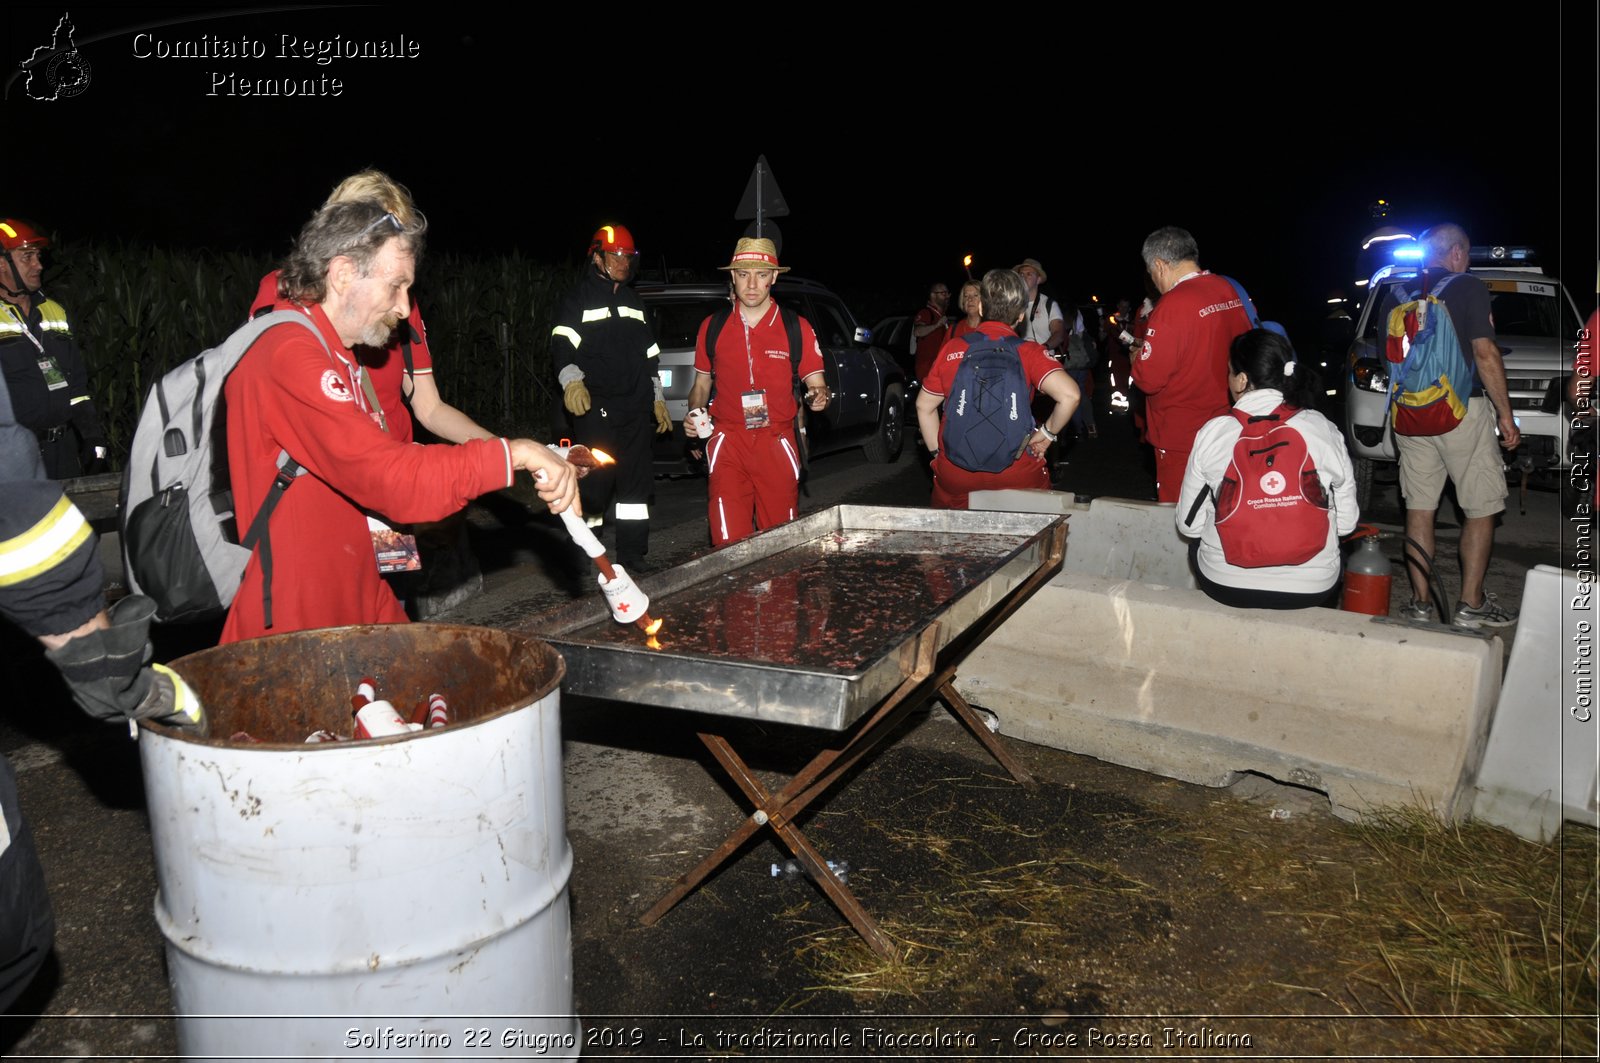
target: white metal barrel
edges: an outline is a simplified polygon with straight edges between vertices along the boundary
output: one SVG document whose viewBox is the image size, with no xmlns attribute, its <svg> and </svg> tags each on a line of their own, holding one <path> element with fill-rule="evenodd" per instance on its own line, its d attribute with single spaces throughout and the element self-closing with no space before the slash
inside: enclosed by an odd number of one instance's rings
<svg viewBox="0 0 1600 1063">
<path fill-rule="evenodd" d="M 565 835 L 559 714 L 560 655 L 539 640 L 490 629 L 416 624 L 301 632 L 218 647 L 173 662 L 206 703 L 211 737 L 197 740 L 161 726 L 145 725 L 140 744 L 158 881 L 155 915 L 165 939 L 181 1050 L 185 1057 L 577 1057 L 580 1028 L 572 1006 L 568 882 L 573 858 Z M 321 727 L 349 735 L 350 696 L 365 674 L 404 712 L 435 691 L 444 695 L 456 721 L 446 728 L 375 740 L 305 745 L 304 738 Z M 260 744 L 229 739 L 243 730 Z"/>
</svg>

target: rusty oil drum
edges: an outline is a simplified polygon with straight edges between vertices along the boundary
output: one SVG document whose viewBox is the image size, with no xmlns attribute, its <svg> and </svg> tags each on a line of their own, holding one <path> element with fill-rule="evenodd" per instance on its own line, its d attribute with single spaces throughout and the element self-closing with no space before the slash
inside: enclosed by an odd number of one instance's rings
<svg viewBox="0 0 1600 1063">
<path fill-rule="evenodd" d="M 559 710 L 562 657 L 537 639 L 489 629 L 416 623 L 300 632 L 218 647 L 172 662 L 206 703 L 211 738 L 200 739 L 147 723 L 139 740 L 158 881 L 155 915 L 165 939 L 181 1053 L 202 1058 L 270 1053 L 302 1057 L 500 1055 L 503 1040 L 522 1054 L 537 1043 L 544 1058 L 576 1057 L 579 1022 L 573 1013 L 568 887 L 572 858 L 565 832 Z M 445 695 L 456 721 L 444 729 L 375 740 L 306 745 L 304 738 L 321 727 L 349 735 L 350 695 L 365 674 L 404 711 L 434 691 Z M 242 730 L 260 744 L 228 740 Z M 487 1030 L 494 1046 L 474 1044 Z"/>
</svg>

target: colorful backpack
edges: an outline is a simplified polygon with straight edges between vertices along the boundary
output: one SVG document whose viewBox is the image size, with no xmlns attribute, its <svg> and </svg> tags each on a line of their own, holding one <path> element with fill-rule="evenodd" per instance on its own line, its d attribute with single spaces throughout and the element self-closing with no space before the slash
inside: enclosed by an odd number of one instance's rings
<svg viewBox="0 0 1600 1063">
<path fill-rule="evenodd" d="M 1408 436 L 1438 436 L 1453 430 L 1466 416 L 1469 398 L 1476 381 L 1476 367 L 1465 356 L 1447 308 L 1437 295 L 1459 274 L 1450 274 L 1439 280 L 1430 293 L 1425 285 L 1414 291 L 1398 289 L 1402 300 L 1388 315 L 1385 354 L 1390 365 L 1389 418 L 1396 434 Z"/>
<path fill-rule="evenodd" d="M 966 471 L 996 473 L 1011 467 L 1035 428 L 1030 405 L 1031 391 L 1022 367 L 1020 349 L 1023 341 L 1015 335 L 994 339 L 975 333 L 958 367 L 949 393 L 945 398 L 945 415 L 940 448 L 947 459 Z"/>
<path fill-rule="evenodd" d="M 1312 559 L 1326 546 L 1330 524 L 1329 503 L 1303 435 L 1287 421 L 1299 410 L 1283 403 L 1269 414 L 1253 417 L 1236 408 L 1232 414 L 1243 426 L 1229 465 L 1216 492 L 1215 524 L 1227 563 L 1239 568 L 1300 565 Z"/>
</svg>

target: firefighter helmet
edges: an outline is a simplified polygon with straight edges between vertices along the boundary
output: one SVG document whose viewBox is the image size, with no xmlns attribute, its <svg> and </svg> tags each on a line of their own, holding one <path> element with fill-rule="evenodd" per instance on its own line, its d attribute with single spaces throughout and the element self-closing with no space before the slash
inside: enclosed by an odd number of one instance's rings
<svg viewBox="0 0 1600 1063">
<path fill-rule="evenodd" d="M 45 247 L 49 245 L 49 239 L 25 222 L 12 218 L 0 220 L 0 247 L 7 251 L 31 247 Z"/>
<path fill-rule="evenodd" d="M 591 254 L 605 252 L 622 253 L 635 257 L 638 253 L 631 233 L 626 227 L 619 225 L 603 225 L 594 233 L 589 250 Z"/>
</svg>

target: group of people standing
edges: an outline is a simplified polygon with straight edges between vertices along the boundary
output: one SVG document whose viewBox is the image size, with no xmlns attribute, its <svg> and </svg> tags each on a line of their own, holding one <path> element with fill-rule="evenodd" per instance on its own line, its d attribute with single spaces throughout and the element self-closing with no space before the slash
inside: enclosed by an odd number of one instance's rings
<svg viewBox="0 0 1600 1063">
<path fill-rule="evenodd" d="M 1143 399 L 1142 434 L 1154 451 L 1157 501 L 1176 505 L 1176 527 L 1189 539 L 1198 585 L 1218 601 L 1241 607 L 1297 608 L 1326 603 L 1341 576 L 1340 540 L 1355 530 L 1358 517 L 1352 462 L 1339 429 L 1314 409 L 1317 377 L 1299 358 L 1282 327 L 1261 320 L 1242 284 L 1201 267 L 1196 239 L 1182 228 L 1166 227 L 1149 234 L 1140 252 L 1158 298 L 1132 323 L 1126 303 L 1106 325 L 1107 344 L 1128 359 L 1112 358 L 1115 386 L 1135 385 Z M 1092 438 L 1095 424 L 1078 418 L 1093 377 L 1085 356 L 1071 349 L 1085 339 L 1083 325 L 1038 291 L 1046 272 L 1035 258 L 1008 270 L 995 270 L 962 289 L 963 320 L 943 317 L 949 290 L 936 283 L 915 323 L 918 423 L 932 462 L 934 506 L 963 509 L 972 490 L 1050 487 L 1045 452 L 1068 422 Z M 1518 442 L 1484 286 L 1469 275 L 1440 294 L 1475 373 L 1470 412 L 1458 430 L 1436 437 L 1397 436 L 1408 538 L 1432 555 L 1434 516 L 1446 479 L 1453 481 L 1466 516 L 1461 545 L 1462 591 L 1450 623 L 1465 627 L 1502 627 L 1517 619 L 1483 587 L 1496 514 L 1503 511 L 1506 491 L 1498 453 Z M 962 446 L 952 455 L 951 436 L 970 432 L 967 403 L 983 389 L 969 383 L 951 400 L 963 358 L 1006 339 L 1030 391 L 1049 398 L 1003 468 L 976 468 Z M 1424 234 L 1423 288 L 1467 270 L 1469 243 L 1458 225 L 1440 225 Z M 1430 571 L 1415 562 L 1407 567 L 1415 595 L 1407 616 L 1429 620 Z M 1279 546 L 1260 550 L 1239 544 L 1275 540 Z"/>
</svg>

